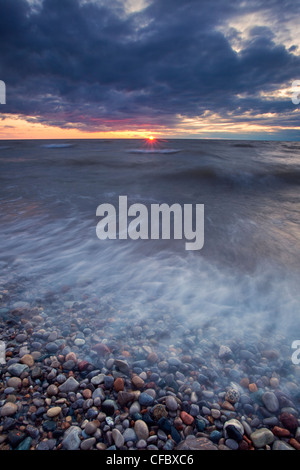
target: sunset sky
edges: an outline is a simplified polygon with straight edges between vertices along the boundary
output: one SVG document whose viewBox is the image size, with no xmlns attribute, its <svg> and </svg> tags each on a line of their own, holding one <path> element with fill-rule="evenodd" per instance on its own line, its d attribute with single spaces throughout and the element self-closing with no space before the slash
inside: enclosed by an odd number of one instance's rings
<svg viewBox="0 0 300 470">
<path fill-rule="evenodd" d="M 6 83 L 6 104 L 1 104 L 0 139 L 142 138 L 152 135 L 167 138 L 203 138 L 300 140 L 300 106 L 292 102 L 292 82 L 300 79 L 300 3 L 293 0 L 10 0 L 0 0 L 0 79 Z"/>
</svg>

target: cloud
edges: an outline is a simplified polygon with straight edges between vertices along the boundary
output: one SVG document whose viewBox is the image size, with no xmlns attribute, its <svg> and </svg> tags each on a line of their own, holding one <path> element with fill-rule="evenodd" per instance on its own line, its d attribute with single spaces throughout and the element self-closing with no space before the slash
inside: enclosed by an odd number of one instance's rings
<svg viewBox="0 0 300 470">
<path fill-rule="evenodd" d="M 25 0 L 0 1 L 0 35 L 4 51 L 0 58 L 0 73 L 7 86 L 7 98 L 6 113 L 36 120 L 41 123 L 66 128 L 76 128 L 92 132 L 108 129 L 135 129 L 154 126 L 162 129 L 177 128 L 182 118 L 201 119 L 207 112 L 235 120 L 249 120 L 268 112 L 280 116 L 282 125 L 288 127 L 295 122 L 294 106 L 288 97 L 280 95 L 272 101 L 263 97 L 298 78 L 300 59 L 297 49 L 278 42 L 278 31 L 291 21 L 291 15 L 286 19 L 286 8 L 299 8 L 291 1 L 242 1 L 154 0 L 147 2 L 136 1 L 124 2 L 116 1 L 49 0 L 29 2 Z M 253 16 L 263 19 L 262 23 L 253 24 Z M 245 27 L 245 18 L 252 18 L 252 22 Z M 238 42 L 239 50 L 234 47 Z"/>
</svg>

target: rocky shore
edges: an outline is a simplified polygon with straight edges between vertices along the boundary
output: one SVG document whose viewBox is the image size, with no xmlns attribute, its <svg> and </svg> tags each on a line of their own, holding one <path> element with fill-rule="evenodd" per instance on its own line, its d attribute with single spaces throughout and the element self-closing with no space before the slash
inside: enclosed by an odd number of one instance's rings
<svg viewBox="0 0 300 470">
<path fill-rule="evenodd" d="M 299 382 L 300 368 L 291 362 L 290 342 L 280 334 L 266 335 L 247 330 L 239 335 L 227 336 L 215 322 L 200 323 L 198 328 L 192 327 L 183 319 L 177 319 L 162 311 L 147 319 L 103 305 L 96 296 L 74 300 L 64 292 L 59 295 L 50 292 L 40 301 L 18 300 L 6 289 L 1 289 L 0 338 L 2 344 L 0 391 L 0 450 L 125 450 L 129 449 L 170 450 L 300 450 L 300 423 L 299 419 L 300 391 Z"/>
</svg>

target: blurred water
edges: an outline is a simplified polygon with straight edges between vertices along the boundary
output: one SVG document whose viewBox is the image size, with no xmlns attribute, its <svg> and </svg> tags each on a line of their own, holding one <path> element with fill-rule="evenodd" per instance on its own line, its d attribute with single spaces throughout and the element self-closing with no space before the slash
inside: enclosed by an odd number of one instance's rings
<svg viewBox="0 0 300 470">
<path fill-rule="evenodd" d="M 124 314 L 141 319 L 161 310 L 182 319 L 190 325 L 203 326 L 210 322 L 232 334 L 250 325 L 263 335 L 272 330 L 284 331 L 293 338 L 300 334 L 299 310 L 300 250 L 300 144 L 288 142 L 218 141 L 176 140 L 157 142 L 152 147 L 139 140 L 86 140 L 78 141 L 6 141 L 0 145 L 0 244 L 1 287 L 19 279 L 26 280 L 26 289 L 19 293 L 19 300 L 28 299 L 34 304 L 36 297 L 42 298 L 49 291 L 68 285 L 75 299 L 95 295 L 114 303 Z M 189 252 L 184 249 L 185 240 L 110 240 L 100 241 L 96 235 L 96 210 L 99 204 L 108 202 L 118 206 L 119 195 L 127 195 L 129 204 L 139 202 L 149 207 L 151 203 L 205 204 L 205 242 L 202 251 Z"/>
</svg>

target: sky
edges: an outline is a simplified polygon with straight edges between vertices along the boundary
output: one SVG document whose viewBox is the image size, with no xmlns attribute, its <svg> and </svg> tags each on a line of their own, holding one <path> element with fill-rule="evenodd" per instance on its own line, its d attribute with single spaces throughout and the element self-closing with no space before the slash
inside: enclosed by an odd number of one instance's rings
<svg viewBox="0 0 300 470">
<path fill-rule="evenodd" d="M 152 135 L 165 138 L 191 138 L 300 140 L 300 105 L 293 102 L 293 82 L 300 79 L 300 2 L 291 0 L 0 0 L 0 79 L 6 84 L 6 104 L 0 104 L 0 139 L 143 138 Z"/>
</svg>

